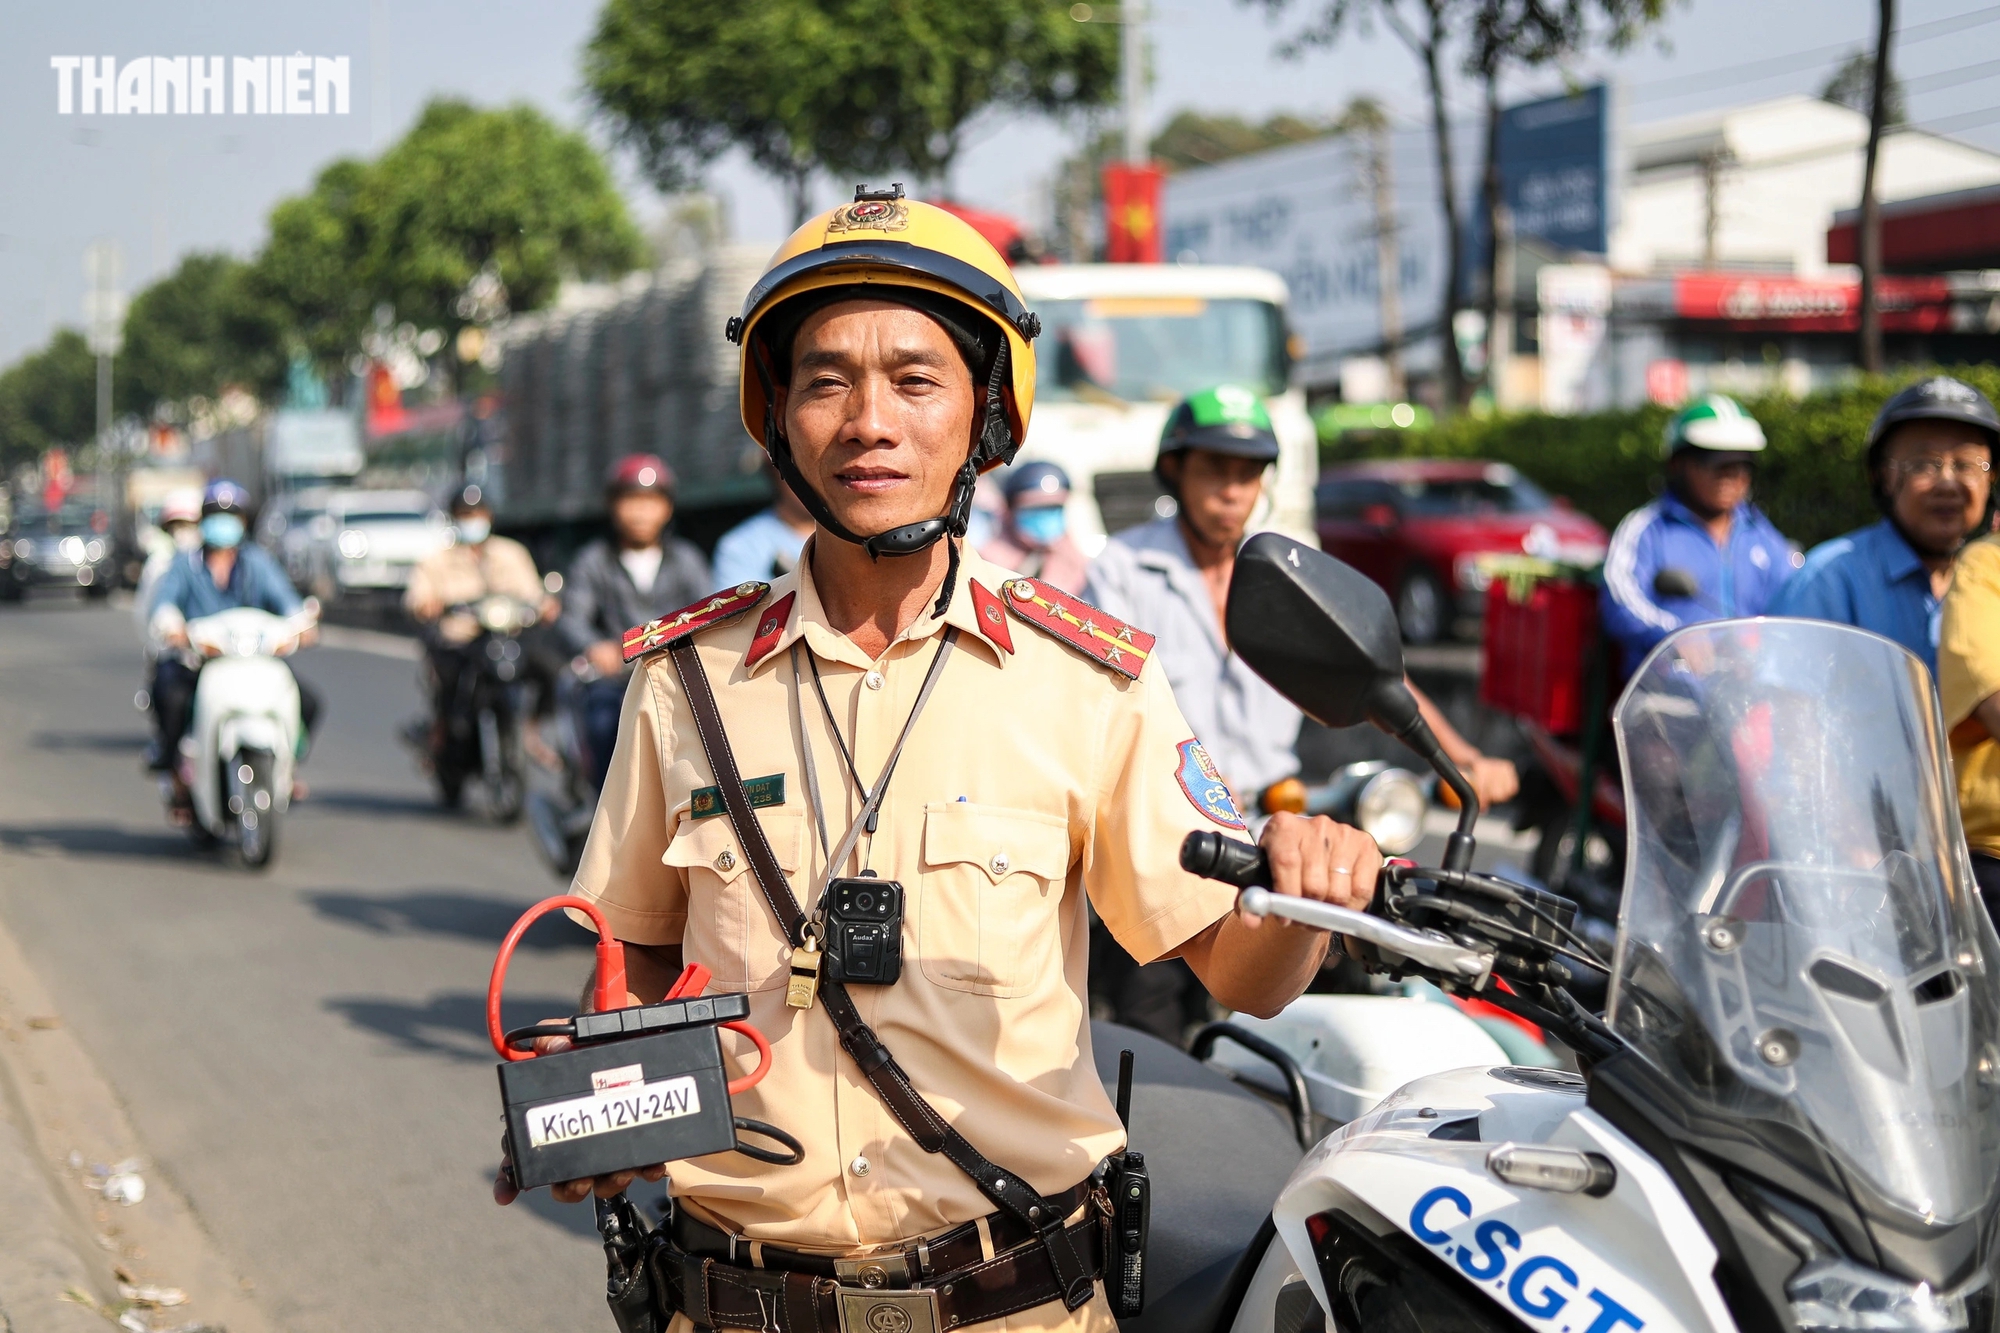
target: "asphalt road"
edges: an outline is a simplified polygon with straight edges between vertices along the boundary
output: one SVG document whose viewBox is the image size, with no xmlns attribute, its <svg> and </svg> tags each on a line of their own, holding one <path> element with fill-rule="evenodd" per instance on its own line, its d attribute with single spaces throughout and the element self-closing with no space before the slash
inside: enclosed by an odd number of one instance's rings
<svg viewBox="0 0 2000 1333">
<path fill-rule="evenodd" d="M 0 914 L 61 1007 L 62 1015 L 123 1100 L 155 1166 L 183 1191 L 235 1270 L 249 1275 L 276 1326 L 299 1333 L 364 1329 L 532 1330 L 609 1328 L 589 1206 L 559 1207 L 540 1192 L 505 1210 L 491 1204 L 488 1181 L 498 1156 L 499 1106 L 482 1010 L 494 946 L 522 908 L 559 887 L 537 858 L 525 831 L 440 812 L 394 730 L 420 707 L 412 662 L 381 653 L 322 647 L 300 654 L 296 669 L 327 698 L 320 740 L 303 771 L 312 795 L 293 811 L 271 870 L 250 874 L 194 847 L 166 823 L 153 781 L 139 771 L 147 723 L 132 707 L 139 666 L 130 612 L 62 600 L 0 609 Z M 509 1024 L 570 1011 L 590 959 L 587 936 L 565 923 L 547 923 L 517 958 L 510 983 Z"/>
</svg>

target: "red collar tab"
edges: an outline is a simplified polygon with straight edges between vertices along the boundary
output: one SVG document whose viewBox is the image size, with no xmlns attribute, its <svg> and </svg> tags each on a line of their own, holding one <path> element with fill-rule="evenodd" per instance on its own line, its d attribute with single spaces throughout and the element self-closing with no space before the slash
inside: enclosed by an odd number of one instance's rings
<svg viewBox="0 0 2000 1333">
<path fill-rule="evenodd" d="M 1009 609 L 1021 619 L 1045 631 L 1081 653 L 1129 678 L 1137 679 L 1156 641 L 1153 635 L 1139 631 L 1040 580 L 1025 577 L 1008 580 L 1002 587 Z"/>
<path fill-rule="evenodd" d="M 796 600 L 796 592 L 788 593 L 760 616 L 754 637 L 746 654 L 746 666 L 754 667 L 776 648 L 789 622 L 790 615 Z"/>
<path fill-rule="evenodd" d="M 968 586 L 979 630 L 984 637 L 1008 654 L 1015 652 L 1010 628 L 1000 599 L 976 580 L 968 578 Z"/>
<path fill-rule="evenodd" d="M 623 657 L 627 663 L 667 645 L 674 640 L 735 618 L 751 609 L 768 593 L 770 584 L 752 581 L 709 596 L 681 610 L 629 630 L 623 639 Z"/>
</svg>

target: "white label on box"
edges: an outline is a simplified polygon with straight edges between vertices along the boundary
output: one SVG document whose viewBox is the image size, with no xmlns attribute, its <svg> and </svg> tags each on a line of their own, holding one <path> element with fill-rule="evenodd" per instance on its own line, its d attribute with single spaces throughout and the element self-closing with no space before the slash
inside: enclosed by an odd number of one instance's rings
<svg viewBox="0 0 2000 1333">
<path fill-rule="evenodd" d="M 534 1147 L 542 1147 L 697 1114 L 702 1110 L 693 1076 L 680 1077 L 603 1089 L 584 1096 L 531 1108 L 527 1113 L 529 1143 Z"/>
</svg>

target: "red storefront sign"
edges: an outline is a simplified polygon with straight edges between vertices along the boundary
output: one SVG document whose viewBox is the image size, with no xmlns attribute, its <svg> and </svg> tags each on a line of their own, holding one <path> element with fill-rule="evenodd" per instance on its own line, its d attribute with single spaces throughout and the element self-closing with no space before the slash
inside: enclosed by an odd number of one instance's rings
<svg viewBox="0 0 2000 1333">
<path fill-rule="evenodd" d="M 1679 319 L 1719 322 L 1730 328 L 1761 331 L 1808 332 L 1846 332 L 1859 327 L 1859 283 L 1852 280 L 1810 280 L 1779 276 L 1748 276 L 1705 272 L 1678 275 L 1674 289 L 1674 314 Z M 1952 327 L 1949 282 L 1941 277 L 1886 276 L 1879 281 L 1877 301 L 1885 329 L 1922 332 L 1946 330 Z"/>
<path fill-rule="evenodd" d="M 1116 263 L 1157 263 L 1162 261 L 1162 229 L 1160 223 L 1160 196 L 1164 172 L 1156 166 L 1113 163 L 1104 168 L 1102 180 L 1105 205 L 1106 260 Z"/>
</svg>

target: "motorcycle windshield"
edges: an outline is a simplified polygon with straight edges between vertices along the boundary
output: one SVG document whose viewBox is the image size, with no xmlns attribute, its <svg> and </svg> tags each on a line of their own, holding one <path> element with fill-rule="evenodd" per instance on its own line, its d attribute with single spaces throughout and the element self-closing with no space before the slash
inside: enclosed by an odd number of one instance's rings
<svg viewBox="0 0 2000 1333">
<path fill-rule="evenodd" d="M 1916 657 L 1886 639 L 1849 627 L 1820 622 L 1765 619 L 1713 622 L 1675 632 L 1643 663 L 1614 712 L 1624 763 L 1631 846 L 1609 1015 L 1616 1031 L 1694 1099 L 1731 1116 L 1779 1121 L 1813 1138 L 1892 1207 L 1924 1222 L 1949 1223 L 1973 1215 L 1992 1194 L 2000 1161 L 1999 942 L 1977 897 L 1947 776 L 1944 737 L 1928 673 Z"/>
</svg>

